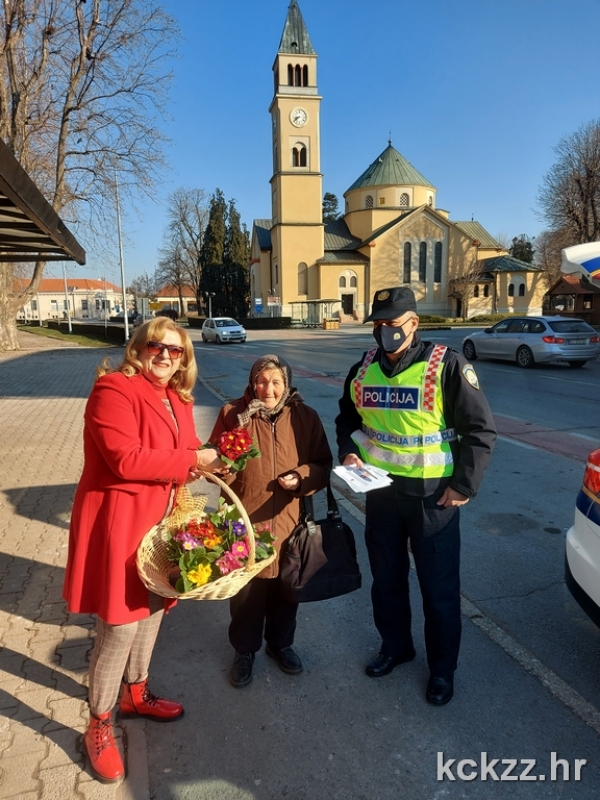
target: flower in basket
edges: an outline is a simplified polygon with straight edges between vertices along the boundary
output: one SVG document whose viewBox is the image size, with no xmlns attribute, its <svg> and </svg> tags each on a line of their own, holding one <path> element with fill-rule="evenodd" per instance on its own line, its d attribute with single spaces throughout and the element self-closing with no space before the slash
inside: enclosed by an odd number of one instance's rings
<svg viewBox="0 0 600 800">
<path fill-rule="evenodd" d="M 239 517 L 239 512 L 235 505 L 226 503 L 224 499 L 220 497 L 217 511 L 213 513 L 196 513 L 171 531 L 168 547 L 168 557 L 174 568 L 173 572 L 178 573 L 171 579 L 177 592 L 185 593 L 211 582 L 242 568 L 246 565 L 249 553 L 249 543 L 245 524 Z M 255 525 L 253 529 L 255 544 L 255 558 L 256 562 L 266 559 L 274 553 L 273 543 L 274 538 L 267 525 Z"/>
<path fill-rule="evenodd" d="M 222 433 L 217 443 L 218 448 L 221 454 L 221 458 L 231 471 L 239 471 L 244 469 L 249 459 L 256 457 L 260 457 L 260 453 L 248 431 L 244 428 L 239 427 Z"/>
</svg>

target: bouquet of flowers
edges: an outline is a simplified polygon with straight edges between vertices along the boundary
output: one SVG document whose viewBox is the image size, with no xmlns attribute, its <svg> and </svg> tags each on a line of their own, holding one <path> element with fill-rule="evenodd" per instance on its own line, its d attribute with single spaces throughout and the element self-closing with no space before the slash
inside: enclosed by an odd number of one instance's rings
<svg viewBox="0 0 600 800">
<path fill-rule="evenodd" d="M 244 469 L 249 459 L 256 457 L 260 457 L 260 453 L 248 431 L 244 428 L 239 427 L 222 433 L 217 443 L 221 458 L 231 471 L 239 471 Z"/>
<path fill-rule="evenodd" d="M 245 566 L 248 560 L 249 548 L 248 536 L 244 522 L 240 518 L 235 505 L 229 504 L 221 496 L 217 512 L 197 514 L 170 531 L 170 539 L 168 545 L 168 558 L 173 567 L 170 576 L 170 581 L 176 590 L 183 593 L 211 582 Z M 274 554 L 275 550 L 272 544 L 275 538 L 271 533 L 267 525 L 253 526 L 256 563 Z"/>
</svg>

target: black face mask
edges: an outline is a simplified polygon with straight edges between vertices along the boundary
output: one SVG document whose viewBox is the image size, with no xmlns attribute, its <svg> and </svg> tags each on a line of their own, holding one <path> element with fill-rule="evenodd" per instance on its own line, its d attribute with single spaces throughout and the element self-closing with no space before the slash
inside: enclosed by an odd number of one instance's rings
<svg viewBox="0 0 600 800">
<path fill-rule="evenodd" d="M 384 324 L 373 329 L 373 335 L 379 347 L 386 353 L 393 353 L 399 350 L 405 342 L 407 337 L 402 327 L 394 327 Z"/>
</svg>

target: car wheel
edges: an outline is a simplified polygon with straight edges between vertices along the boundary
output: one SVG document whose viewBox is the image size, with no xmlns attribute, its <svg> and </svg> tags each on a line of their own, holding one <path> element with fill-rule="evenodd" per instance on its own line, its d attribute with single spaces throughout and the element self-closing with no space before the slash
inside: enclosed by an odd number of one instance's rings
<svg viewBox="0 0 600 800">
<path fill-rule="evenodd" d="M 523 368 L 530 368 L 534 366 L 534 360 L 533 355 L 529 347 L 525 346 L 521 346 L 517 351 L 516 356 L 516 361 L 517 365 Z"/>
<path fill-rule="evenodd" d="M 477 355 L 475 347 L 472 341 L 468 340 L 463 344 L 463 353 L 466 358 L 470 361 L 474 361 L 477 359 Z"/>
<path fill-rule="evenodd" d="M 222 344 L 222 340 L 220 336 L 218 334 L 216 337 L 216 343 L 218 344 Z"/>
<path fill-rule="evenodd" d="M 202 333 L 202 340 L 205 344 L 208 341 L 204 333 Z"/>
<path fill-rule="evenodd" d="M 586 361 L 580 360 L 576 361 L 570 361 L 568 362 L 570 367 L 573 368 L 582 368 L 586 363 Z"/>
</svg>

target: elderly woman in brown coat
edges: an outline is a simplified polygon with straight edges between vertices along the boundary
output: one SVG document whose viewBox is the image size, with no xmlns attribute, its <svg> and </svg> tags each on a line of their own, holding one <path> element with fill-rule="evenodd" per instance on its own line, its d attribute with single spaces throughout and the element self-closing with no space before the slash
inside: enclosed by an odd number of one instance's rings
<svg viewBox="0 0 600 800">
<path fill-rule="evenodd" d="M 261 457 L 250 460 L 244 470 L 234 474 L 232 488 L 242 502 L 252 522 L 268 525 L 274 536 L 278 558 L 253 579 L 230 601 L 231 621 L 229 628 L 229 639 L 236 652 L 230 674 L 230 682 L 237 687 L 247 685 L 251 680 L 255 653 L 260 649 L 264 635 L 267 655 L 274 658 L 280 668 L 288 674 L 299 674 L 303 668 L 300 658 L 293 648 L 298 605 L 285 600 L 281 595 L 278 577 L 279 554 L 282 546 L 298 522 L 300 511 L 300 498 L 325 488 L 332 465 L 332 456 L 322 424 L 316 411 L 304 403 L 299 393 L 292 385 L 291 368 L 282 358 L 269 354 L 258 359 L 251 368 L 249 383 L 243 396 L 222 408 L 210 438 L 215 444 L 223 432 L 245 426 L 261 453 Z"/>
</svg>

